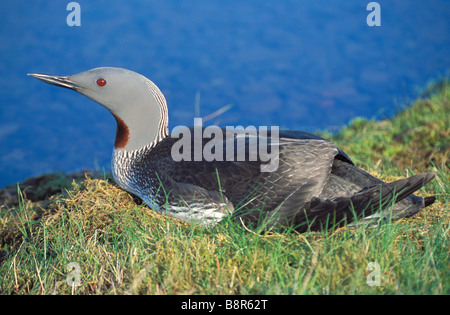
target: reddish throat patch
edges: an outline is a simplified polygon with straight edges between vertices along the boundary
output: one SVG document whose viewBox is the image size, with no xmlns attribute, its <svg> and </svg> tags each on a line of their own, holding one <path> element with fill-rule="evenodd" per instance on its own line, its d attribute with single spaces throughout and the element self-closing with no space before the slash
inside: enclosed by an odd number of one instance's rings
<svg viewBox="0 0 450 315">
<path fill-rule="evenodd" d="M 117 127 L 115 143 L 114 145 L 116 149 L 124 148 L 127 144 L 129 140 L 129 130 L 128 126 L 124 123 L 124 121 L 117 116 L 113 114 L 115 118 L 117 123 Z"/>
</svg>

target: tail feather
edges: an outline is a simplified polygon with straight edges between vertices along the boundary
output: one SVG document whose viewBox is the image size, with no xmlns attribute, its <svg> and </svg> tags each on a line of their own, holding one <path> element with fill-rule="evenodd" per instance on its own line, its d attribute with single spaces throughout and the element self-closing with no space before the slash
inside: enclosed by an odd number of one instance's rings
<svg viewBox="0 0 450 315">
<path fill-rule="evenodd" d="M 423 207 L 427 207 L 429 206 L 435 202 L 436 198 L 432 196 L 428 196 L 430 197 L 425 197 L 423 200 Z"/>
<path fill-rule="evenodd" d="M 376 211 L 387 206 L 392 202 L 398 202 L 410 195 L 430 181 L 435 177 L 435 173 L 423 173 L 407 178 L 388 183 L 383 183 L 356 193 L 350 198 L 354 208 L 354 211 L 358 214 L 366 209 L 368 206 L 372 208 L 372 211 Z"/>
<path fill-rule="evenodd" d="M 404 199 L 433 179 L 436 175 L 432 173 L 423 173 L 407 178 L 388 183 L 383 183 L 363 189 L 350 197 L 339 197 L 327 199 L 312 198 L 309 211 L 299 212 L 295 219 L 299 231 L 306 231 L 308 227 L 312 230 L 318 230 L 333 222 L 341 226 L 345 219 L 352 221 L 362 215 L 369 216 L 376 212 Z M 423 206 L 427 206 L 434 201 L 433 197 L 424 198 Z M 304 225 L 305 217 L 308 224 Z"/>
</svg>

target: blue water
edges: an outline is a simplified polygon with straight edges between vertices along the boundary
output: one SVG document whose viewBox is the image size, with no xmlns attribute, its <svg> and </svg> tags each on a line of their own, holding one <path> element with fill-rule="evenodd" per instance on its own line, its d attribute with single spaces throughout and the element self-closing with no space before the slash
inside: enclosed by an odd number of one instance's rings
<svg viewBox="0 0 450 315">
<path fill-rule="evenodd" d="M 224 0 L 78 1 L 81 7 L 81 27 L 69 27 L 66 23 L 68 1 L 49 1 L 1 0 L 0 8 L 0 186 L 13 183 L 30 176 L 56 170 L 71 171 L 84 168 L 109 169 L 115 130 L 115 120 L 104 108 L 72 91 L 47 85 L 25 75 L 31 72 L 67 75 L 100 66 L 124 67 L 141 73 L 153 80 L 165 94 L 169 105 L 170 129 L 177 125 L 192 125 L 195 113 L 205 116 L 229 104 L 234 105 L 231 109 L 208 123 L 226 125 L 273 125 L 297 130 L 337 129 L 356 117 L 384 118 L 414 99 L 429 82 L 450 74 L 450 0 L 400 0 L 378 1 L 381 7 L 381 27 L 369 27 L 366 22 L 368 0 L 270 0 Z M 194 107 L 199 96 L 199 107 Z"/>
</svg>

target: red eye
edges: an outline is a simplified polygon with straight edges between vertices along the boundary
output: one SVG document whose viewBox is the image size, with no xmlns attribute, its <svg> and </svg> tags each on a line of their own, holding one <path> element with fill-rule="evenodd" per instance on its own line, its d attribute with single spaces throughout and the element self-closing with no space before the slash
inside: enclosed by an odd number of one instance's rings
<svg viewBox="0 0 450 315">
<path fill-rule="evenodd" d="M 98 86 L 102 87 L 106 85 L 106 80 L 105 80 L 102 78 L 101 78 L 96 81 L 96 82 Z"/>
</svg>

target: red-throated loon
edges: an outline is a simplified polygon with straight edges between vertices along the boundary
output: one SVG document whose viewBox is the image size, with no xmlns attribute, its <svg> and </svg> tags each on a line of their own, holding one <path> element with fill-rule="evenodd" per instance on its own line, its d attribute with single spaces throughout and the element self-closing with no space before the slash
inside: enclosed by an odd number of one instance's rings
<svg viewBox="0 0 450 315">
<path fill-rule="evenodd" d="M 229 214 L 254 227 L 264 225 L 268 228 L 292 224 L 298 231 L 316 230 L 354 220 L 355 216 L 362 215 L 367 218 L 382 217 L 390 213 L 392 220 L 413 215 L 434 201 L 433 197 L 421 198 L 411 194 L 429 181 L 436 175 L 425 173 L 388 183 L 383 182 L 355 166 L 349 157 L 332 143 L 315 135 L 297 131 L 279 131 L 276 141 L 271 135 L 261 135 L 272 149 L 276 147 L 278 154 L 276 158 L 277 168 L 269 172 L 262 171 L 263 162 L 260 158 L 240 160 L 236 158 L 239 152 L 232 153 L 231 160 L 194 158 L 195 149 L 203 150 L 210 139 L 203 137 L 200 148 L 192 146 L 191 159 L 177 160 L 172 157 L 172 148 L 179 139 L 168 134 L 168 112 L 165 98 L 156 85 L 145 77 L 135 72 L 121 68 L 101 67 L 70 76 L 60 76 L 41 74 L 29 74 L 46 83 L 75 90 L 107 108 L 117 120 L 117 130 L 112 161 L 112 173 L 118 185 L 141 198 L 151 208 L 189 222 L 195 221 L 203 225 L 215 224 Z M 215 142 L 216 148 L 226 152 L 230 139 Z M 244 143 L 245 154 L 251 151 L 251 142 L 247 138 Z M 238 140 L 235 136 L 231 141 L 233 149 Z"/>
</svg>

